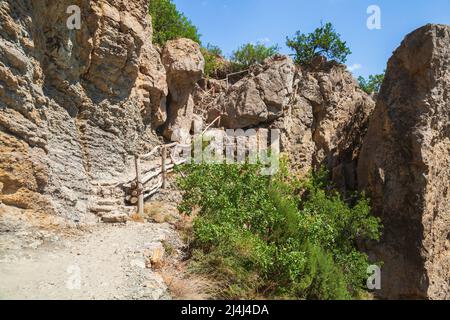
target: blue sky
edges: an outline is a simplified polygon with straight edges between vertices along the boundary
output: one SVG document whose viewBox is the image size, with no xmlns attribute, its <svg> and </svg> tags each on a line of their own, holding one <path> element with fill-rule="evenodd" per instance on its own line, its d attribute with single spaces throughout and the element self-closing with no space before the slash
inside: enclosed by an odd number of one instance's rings
<svg viewBox="0 0 450 320">
<path fill-rule="evenodd" d="M 249 42 L 263 42 L 269 45 L 280 44 L 283 53 L 290 53 L 285 46 L 286 36 L 292 36 L 297 29 L 306 32 L 312 32 L 321 22 L 332 22 L 336 29 L 352 50 L 352 54 L 348 58 L 347 64 L 356 76 L 380 73 L 385 69 L 387 61 L 406 34 L 427 23 L 439 23 L 450 24 L 450 0 L 285 0 L 173 0 L 179 10 L 183 12 L 199 29 L 202 36 L 202 42 L 219 45 L 227 56 L 240 45 Z M 381 10 L 381 30 L 369 30 L 365 24 L 368 18 L 367 9 L 371 5 L 378 5 Z"/>
</svg>

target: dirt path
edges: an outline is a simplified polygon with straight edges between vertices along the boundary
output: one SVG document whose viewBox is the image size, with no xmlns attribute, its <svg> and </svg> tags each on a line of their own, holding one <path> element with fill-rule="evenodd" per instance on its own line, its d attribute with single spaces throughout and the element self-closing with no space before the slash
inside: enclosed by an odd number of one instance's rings
<svg viewBox="0 0 450 320">
<path fill-rule="evenodd" d="M 149 251 L 156 247 L 163 247 L 169 245 L 173 248 L 178 248 L 182 246 L 177 234 L 169 224 L 138 223 L 132 222 L 125 225 L 111 225 L 101 224 L 79 236 L 40 245 L 36 249 L 30 248 L 23 250 L 12 250 L 0 256 L 0 299 L 170 299 L 167 287 L 160 275 L 146 266 Z"/>
</svg>

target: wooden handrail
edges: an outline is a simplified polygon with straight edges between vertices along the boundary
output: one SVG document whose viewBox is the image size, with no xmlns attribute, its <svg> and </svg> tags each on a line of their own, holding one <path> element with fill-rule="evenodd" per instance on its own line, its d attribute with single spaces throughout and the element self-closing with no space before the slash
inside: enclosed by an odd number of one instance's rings
<svg viewBox="0 0 450 320">
<path fill-rule="evenodd" d="M 217 121 L 221 119 L 221 115 L 220 115 L 210 123 L 204 130 L 201 135 L 203 136 L 209 128 L 211 128 L 212 125 Z"/>
<path fill-rule="evenodd" d="M 164 144 L 157 146 L 150 152 L 144 155 L 142 155 L 139 157 L 143 160 L 146 160 L 155 154 L 159 151 L 159 149 L 164 147 L 167 148 L 171 148 L 178 145 L 178 143 L 174 142 L 175 143 Z"/>
<path fill-rule="evenodd" d="M 126 199 L 137 206 L 137 211 L 138 215 L 143 216 L 144 200 L 157 192 L 161 188 L 166 188 L 166 174 L 172 172 L 175 166 L 186 162 L 186 159 L 182 159 L 178 161 L 175 159 L 171 152 L 169 152 L 169 159 L 167 159 L 167 155 L 168 149 L 175 147 L 180 147 L 182 148 L 191 147 L 190 145 L 174 143 L 156 146 L 150 153 L 141 156 L 137 155 L 135 157 L 135 171 L 136 177 L 130 181 L 122 184 L 123 188 L 131 189 L 131 194 L 126 197 Z M 161 149 L 161 162 L 158 166 L 151 168 L 146 171 L 142 171 L 142 160 L 147 160 L 157 153 Z M 152 182 L 151 186 L 147 186 L 154 178 L 158 178 L 157 183 Z"/>
<path fill-rule="evenodd" d="M 247 72 L 251 71 L 249 70 L 251 69 L 248 69 L 238 72 L 227 74 L 226 78 L 227 90 L 228 92 L 229 86 L 229 77 L 232 76 L 240 74 Z"/>
<path fill-rule="evenodd" d="M 160 145 L 156 147 L 153 150 L 147 154 L 141 156 L 141 159 L 146 160 L 158 152 L 158 151 L 161 147 L 161 145 Z"/>
</svg>

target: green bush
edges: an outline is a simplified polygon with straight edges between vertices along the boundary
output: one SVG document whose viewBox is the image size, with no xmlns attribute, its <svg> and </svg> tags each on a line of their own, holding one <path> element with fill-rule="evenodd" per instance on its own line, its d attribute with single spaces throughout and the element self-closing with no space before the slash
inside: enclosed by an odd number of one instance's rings
<svg viewBox="0 0 450 320">
<path fill-rule="evenodd" d="M 153 42 L 160 45 L 164 45 L 168 40 L 172 40 L 180 38 L 188 38 L 200 44 L 200 35 L 197 28 L 184 14 L 179 12 L 172 0 L 150 0 L 149 11 L 152 18 L 153 32 Z"/>
<path fill-rule="evenodd" d="M 358 79 L 359 84 L 362 90 L 369 94 L 374 93 L 379 93 L 382 84 L 384 80 L 385 75 L 384 74 L 370 75 L 367 80 L 363 77 L 361 75 Z"/>
<path fill-rule="evenodd" d="M 213 45 L 209 43 L 208 43 L 206 47 L 203 49 L 206 49 L 208 52 L 209 53 L 218 57 L 222 57 L 223 55 L 223 53 L 219 46 Z"/>
<path fill-rule="evenodd" d="M 201 50 L 205 60 L 205 68 L 204 72 L 207 77 L 218 78 L 222 77 L 226 72 L 227 64 L 225 59 L 223 58 L 223 54 L 221 49 L 217 46 L 209 44 L 205 47 L 202 47 Z"/>
<path fill-rule="evenodd" d="M 260 175 L 260 166 L 247 164 L 200 164 L 183 166 L 180 170 L 185 174 L 177 181 L 184 192 L 183 200 L 179 207 L 181 212 L 191 214 L 195 208 L 200 210 L 193 227 L 194 239 L 191 245 L 194 250 L 191 265 L 193 269 L 223 281 L 223 290 L 220 298 L 243 299 L 270 298 L 323 299 L 347 299 L 358 297 L 364 290 L 368 260 L 367 256 L 356 248 L 356 239 L 379 239 L 379 220 L 369 215 L 370 208 L 367 200 L 363 196 L 352 206 L 347 205 L 337 193 L 329 191 L 325 172 L 319 172 L 304 180 L 289 178 L 289 172 L 285 163 L 278 174 L 272 178 Z"/>
<path fill-rule="evenodd" d="M 332 24 L 327 22 L 324 26 L 323 24 L 318 28 L 316 28 L 314 32 L 308 34 L 304 34 L 299 31 L 296 32 L 295 36 L 291 39 L 287 37 L 286 45 L 296 53 L 294 54 L 296 63 L 306 65 L 310 64 L 315 57 L 320 56 L 324 56 L 329 59 L 335 60 L 341 63 L 346 63 L 347 57 L 351 52 L 344 41 L 341 40 L 340 34 L 336 33 Z"/>
<path fill-rule="evenodd" d="M 235 71 L 243 70 L 254 64 L 258 63 L 262 63 L 266 58 L 270 57 L 279 53 L 279 48 L 277 45 L 268 47 L 263 44 L 253 44 L 249 43 L 244 45 L 243 45 L 233 52 L 231 57 L 231 61 L 234 65 Z"/>
</svg>

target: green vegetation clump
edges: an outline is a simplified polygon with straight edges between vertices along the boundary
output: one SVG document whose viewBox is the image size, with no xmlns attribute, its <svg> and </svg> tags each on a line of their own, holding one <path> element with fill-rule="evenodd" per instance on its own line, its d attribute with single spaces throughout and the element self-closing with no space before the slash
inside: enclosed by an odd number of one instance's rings
<svg viewBox="0 0 450 320">
<path fill-rule="evenodd" d="M 210 78 L 219 78 L 225 74 L 226 76 L 227 62 L 223 57 L 223 53 L 221 49 L 217 46 L 209 44 L 205 47 L 202 47 L 201 50 L 205 60 L 205 70 L 204 70 L 206 77 Z"/>
<path fill-rule="evenodd" d="M 382 84 L 384 80 L 385 74 L 383 73 L 384 74 L 370 75 L 367 80 L 363 77 L 361 75 L 358 79 L 359 84 L 362 90 L 369 94 L 374 93 L 379 93 Z"/>
<path fill-rule="evenodd" d="M 162 46 L 169 40 L 172 40 L 180 38 L 188 38 L 200 44 L 200 35 L 196 26 L 194 26 L 190 20 L 182 13 L 178 11 L 175 4 L 170 0 L 150 0 L 149 7 L 149 12 L 152 18 L 153 32 L 153 42 Z"/>
<path fill-rule="evenodd" d="M 262 44 L 252 44 L 251 43 L 243 45 L 233 52 L 229 62 L 224 58 L 221 50 L 219 47 L 208 44 L 207 46 L 202 48 L 202 53 L 205 59 L 205 73 L 207 77 L 218 78 L 224 78 L 228 74 L 245 70 L 254 64 L 261 63 L 267 58 L 279 53 L 279 49 L 278 46 L 272 46 L 268 47 Z"/>
<path fill-rule="evenodd" d="M 243 45 L 233 52 L 231 58 L 231 62 L 235 65 L 233 70 L 238 71 L 243 70 L 254 64 L 261 63 L 267 58 L 275 55 L 279 53 L 279 48 L 277 45 L 273 46 L 266 46 L 260 43 L 256 44 L 257 45 L 250 43 Z"/>
<path fill-rule="evenodd" d="M 304 34 L 299 31 L 298 30 L 292 39 L 287 37 L 286 45 L 295 52 L 294 55 L 296 63 L 304 65 L 309 65 L 316 56 L 324 56 L 329 59 L 335 60 L 341 63 L 346 63 L 347 57 L 351 52 L 345 41 L 341 41 L 341 36 L 335 30 L 331 23 L 327 23 L 316 28 L 314 32 L 308 34 Z"/>
<path fill-rule="evenodd" d="M 345 299 L 358 298 L 364 293 L 367 276 L 368 257 L 356 248 L 356 239 L 378 240 L 380 235 L 380 224 L 377 218 L 370 216 L 369 202 L 362 196 L 355 199 L 355 204 L 351 206 L 344 202 L 336 192 L 330 190 L 326 172 L 321 171 L 303 180 L 289 177 L 286 163 L 275 177 L 260 176 L 260 166 L 248 164 L 189 164 L 178 169 L 184 173 L 178 182 L 184 193 L 183 200 L 179 207 L 180 211 L 188 215 L 197 212 L 193 225 L 192 259 L 190 265 L 193 270 L 222 282 L 220 298 L 235 299 L 274 298 L 299 299 Z"/>
<path fill-rule="evenodd" d="M 316 56 L 323 56 L 341 63 L 345 63 L 348 55 L 352 53 L 330 22 L 317 28 L 312 33 L 304 34 L 298 31 L 292 39 L 287 37 L 287 46 L 294 51 L 295 62 L 304 65 L 309 65 Z M 274 55 L 279 54 L 280 49 L 278 45 L 268 46 L 260 43 L 256 44 L 248 43 L 243 45 L 233 52 L 229 62 L 223 58 L 223 54 L 220 48 L 209 44 L 205 47 L 202 47 L 202 53 L 205 59 L 205 72 L 206 76 L 216 78 L 229 73 L 242 71 L 255 64 L 262 63 L 265 59 Z M 199 31 L 185 15 L 177 10 L 176 5 L 170 0 L 150 0 L 149 12 L 152 17 L 153 33 L 153 43 L 163 46 L 169 40 L 181 38 L 188 38 L 200 44 L 201 44 Z M 368 86 L 368 90 L 377 90 L 371 87 L 371 78 L 366 83 L 364 79 L 362 83 Z"/>
<path fill-rule="evenodd" d="M 317 28 L 314 32 L 307 34 L 302 34 L 299 30 L 291 40 L 288 36 L 286 45 L 293 50 L 296 63 L 306 65 L 310 64 L 315 56 L 323 56 L 344 63 L 351 52 L 344 41 L 342 41 L 339 34 L 335 32 L 333 25 L 330 22 Z M 243 45 L 233 52 L 228 62 L 224 57 L 222 52 L 219 47 L 208 44 L 206 47 L 202 47 L 202 53 L 205 59 L 205 73 L 207 77 L 218 78 L 226 76 L 227 74 L 242 71 L 248 69 L 251 65 L 262 63 L 265 59 L 274 55 L 279 54 L 280 49 L 278 45 L 268 46 L 260 43 L 256 44 L 248 43 Z M 163 46 L 169 40 L 181 38 L 188 38 L 200 44 L 201 44 L 199 31 L 185 15 L 177 10 L 176 5 L 170 0 L 150 0 L 149 12 L 152 17 L 153 33 L 153 43 Z"/>
</svg>

